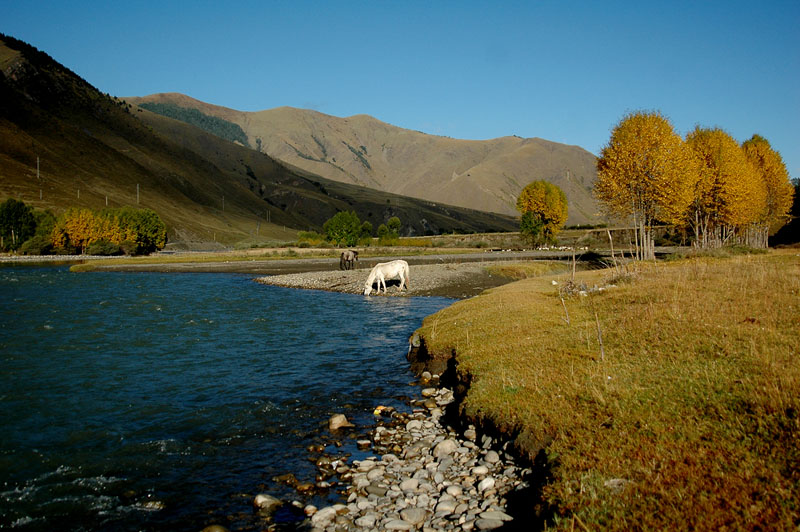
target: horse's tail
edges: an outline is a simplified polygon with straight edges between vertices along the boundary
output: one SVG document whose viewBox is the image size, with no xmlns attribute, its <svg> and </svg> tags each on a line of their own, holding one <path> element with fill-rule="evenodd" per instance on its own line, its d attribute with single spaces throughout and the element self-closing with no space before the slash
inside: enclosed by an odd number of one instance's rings
<svg viewBox="0 0 800 532">
<path fill-rule="evenodd" d="M 406 288 L 409 289 L 410 287 L 410 273 L 409 275 L 410 269 L 407 263 L 404 266 L 406 282 Z"/>
</svg>

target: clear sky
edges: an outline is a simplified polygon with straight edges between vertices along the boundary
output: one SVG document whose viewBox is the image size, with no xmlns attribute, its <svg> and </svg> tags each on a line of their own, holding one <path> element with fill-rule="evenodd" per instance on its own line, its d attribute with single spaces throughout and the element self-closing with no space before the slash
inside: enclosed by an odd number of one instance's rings
<svg viewBox="0 0 800 532">
<path fill-rule="evenodd" d="M 281 106 L 308 108 L 339 117 L 366 113 L 391 124 L 428 133 L 467 139 L 485 139 L 508 135 L 535 137 L 576 145 L 598 154 L 616 123 L 627 111 L 660 110 L 683 136 L 697 125 L 722 127 L 740 142 L 759 132 L 781 153 L 792 177 L 800 177 L 800 1 L 578 1 L 326 1 L 129 1 L 125 2 L 0 0 L 0 32 L 22 39 L 55 58 L 102 91 L 118 96 L 140 96 L 160 92 L 181 92 L 206 102 L 250 112 Z"/>
</svg>

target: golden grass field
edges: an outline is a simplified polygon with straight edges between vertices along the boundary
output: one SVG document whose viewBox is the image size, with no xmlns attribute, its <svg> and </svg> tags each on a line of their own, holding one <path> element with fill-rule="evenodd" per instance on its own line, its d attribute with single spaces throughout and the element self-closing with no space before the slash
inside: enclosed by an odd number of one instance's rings
<svg viewBox="0 0 800 532">
<path fill-rule="evenodd" d="M 542 495 L 555 514 L 548 525 L 561 530 L 765 529 L 796 530 L 800 523 L 800 255 L 796 249 L 724 258 L 692 258 L 668 262 L 639 264 L 625 271 L 613 269 L 577 272 L 574 285 L 586 284 L 586 295 L 566 290 L 571 274 L 546 274 L 492 289 L 477 297 L 457 303 L 427 318 L 419 332 L 430 354 L 441 358 L 455 354 L 458 372 L 471 383 L 462 408 L 465 415 L 485 420 L 518 435 L 517 442 L 531 457 L 544 448 L 552 473 Z"/>
</svg>

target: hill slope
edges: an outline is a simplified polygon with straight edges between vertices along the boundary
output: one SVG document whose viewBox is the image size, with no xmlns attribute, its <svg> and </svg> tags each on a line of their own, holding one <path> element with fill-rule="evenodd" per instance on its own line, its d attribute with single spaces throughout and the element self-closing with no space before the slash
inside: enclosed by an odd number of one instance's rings
<svg viewBox="0 0 800 532">
<path fill-rule="evenodd" d="M 366 115 L 339 118 L 314 111 L 284 107 L 257 112 L 242 112 L 201 102 L 181 94 L 167 93 L 129 99 L 132 103 L 170 105 L 178 108 L 191 109 L 226 120 L 240 127 L 247 136 L 249 146 L 291 165 L 331 179 L 414 197 L 516 216 L 515 203 L 520 190 L 532 180 L 544 179 L 557 185 L 565 191 L 569 202 L 569 224 L 600 222 L 600 212 L 591 192 L 596 175 L 595 156 L 581 148 L 534 138 L 505 137 L 484 141 L 462 140 L 430 135 L 393 126 Z"/>
<path fill-rule="evenodd" d="M 266 155 L 221 139 L 194 126 L 136 109 L 122 101 L 106 96 L 44 53 L 16 39 L 0 34 L 0 201 L 11 196 L 33 205 L 60 211 L 71 206 L 92 207 L 135 205 L 155 209 L 168 224 L 170 242 L 180 241 L 190 245 L 217 241 L 225 243 L 293 238 L 296 229 L 317 229 L 338 210 L 353 210 L 376 227 L 391 216 L 400 216 L 407 233 L 514 230 L 516 225 L 513 218 L 442 206 L 336 182 L 289 168 Z"/>
</svg>

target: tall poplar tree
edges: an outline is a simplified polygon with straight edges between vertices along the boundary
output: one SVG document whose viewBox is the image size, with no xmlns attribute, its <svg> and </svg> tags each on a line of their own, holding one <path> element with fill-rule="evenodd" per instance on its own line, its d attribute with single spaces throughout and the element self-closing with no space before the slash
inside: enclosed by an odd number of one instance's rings
<svg viewBox="0 0 800 532">
<path fill-rule="evenodd" d="M 793 203 L 794 188 L 789 178 L 788 172 L 780 154 L 772 148 L 766 139 L 756 134 L 742 144 L 742 148 L 746 157 L 752 164 L 759 179 L 763 183 L 765 197 L 764 206 L 757 226 L 749 237 L 750 244 L 766 247 L 768 235 L 776 233 L 788 220 Z"/>
<path fill-rule="evenodd" d="M 697 179 L 697 168 L 695 160 L 680 136 L 676 133 L 668 119 L 659 113 L 639 111 L 626 115 L 613 129 L 609 143 L 603 148 L 597 164 L 598 174 L 594 189 L 595 195 L 611 215 L 632 219 L 635 228 L 637 256 L 641 259 L 655 258 L 652 227 L 655 222 L 674 224 L 682 223 L 693 196 L 694 186 Z"/>
<path fill-rule="evenodd" d="M 701 247 L 716 247 L 728 243 L 736 236 L 746 233 L 750 225 L 758 221 L 765 207 L 765 188 L 755 169 L 735 139 L 719 128 L 706 129 L 698 127 L 687 135 L 687 143 L 699 163 L 699 177 L 687 218 L 695 234 L 695 244 Z"/>
</svg>

